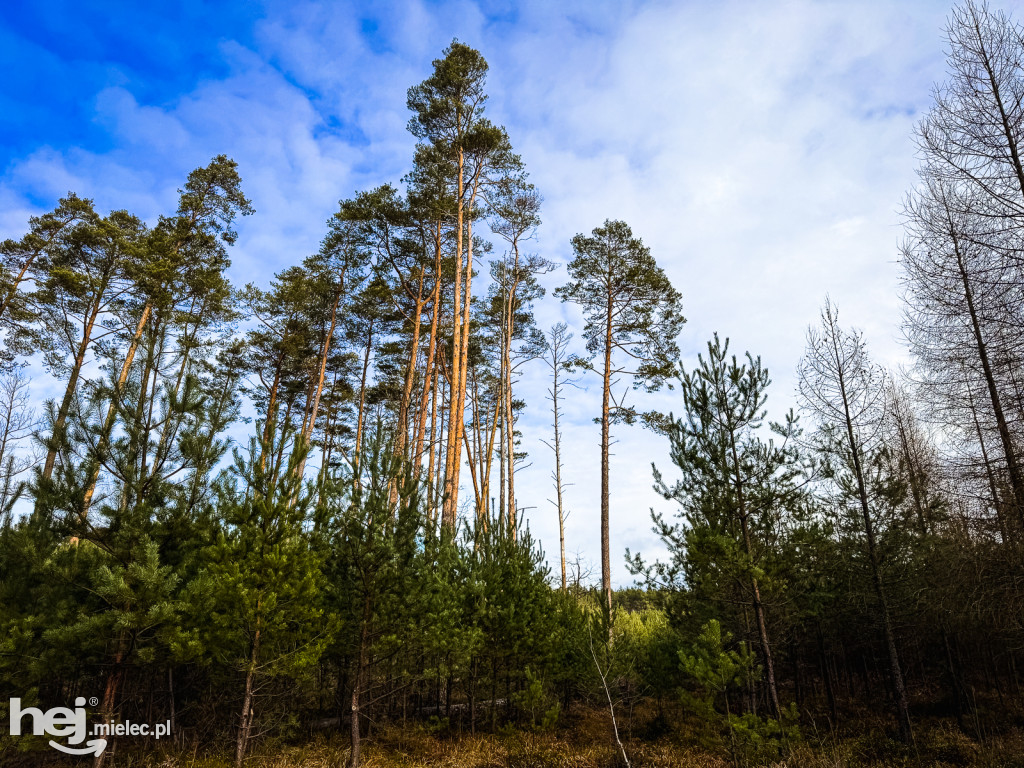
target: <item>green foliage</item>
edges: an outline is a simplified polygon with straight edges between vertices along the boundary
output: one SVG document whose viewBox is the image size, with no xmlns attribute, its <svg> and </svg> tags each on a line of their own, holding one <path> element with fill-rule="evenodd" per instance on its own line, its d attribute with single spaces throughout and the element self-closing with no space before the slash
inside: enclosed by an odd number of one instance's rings
<svg viewBox="0 0 1024 768">
<path fill-rule="evenodd" d="M 681 692 L 682 702 L 708 725 L 711 742 L 723 739 L 737 766 L 758 764 L 769 758 L 777 758 L 785 746 L 799 739 L 798 714 L 795 705 L 784 711 L 782 722 L 747 711 L 743 712 L 740 702 L 743 692 L 762 672 L 744 643 L 730 649 L 731 636 L 727 633 L 723 635 L 719 621 L 712 619 L 705 624 L 691 645 L 678 651 L 680 667 L 689 684 Z"/>
<path fill-rule="evenodd" d="M 681 297 L 640 239 L 635 237 L 626 222 L 608 220 L 589 235 L 577 234 L 572 241 L 574 257 L 567 266 L 570 282 L 555 290 L 555 296 L 580 306 L 586 320 L 583 333 L 590 356 L 614 355 L 616 362 L 612 365 L 617 373 L 629 372 L 635 388 L 657 389 L 671 376 L 679 351 L 675 341 L 685 321 L 681 311 Z M 616 418 L 631 422 L 636 415 L 631 408 L 619 408 Z"/>
<path fill-rule="evenodd" d="M 524 670 L 525 682 L 523 690 L 515 696 L 516 706 L 521 710 L 530 714 L 530 728 L 545 731 L 553 729 L 557 722 L 561 711 L 561 705 L 557 700 L 553 700 L 546 694 L 544 681 L 527 666 Z"/>
<path fill-rule="evenodd" d="M 202 552 L 203 571 L 190 586 L 191 620 L 201 628 L 208 663 L 215 660 L 240 674 L 256 670 L 259 676 L 301 678 L 317 661 L 333 629 L 333 619 L 325 615 L 321 595 L 324 588 L 321 551 L 311 543 L 309 494 L 295 470 L 305 448 L 299 446 L 284 472 L 269 472 L 260 457 L 273 451 L 276 443 L 262 445 L 253 440 L 246 455 L 236 450 L 234 467 L 218 484 L 217 517 L 221 521 L 215 542 Z"/>
<path fill-rule="evenodd" d="M 665 612 L 657 608 L 647 608 L 636 611 L 617 610 L 614 614 L 612 633 L 615 663 L 611 669 L 618 679 L 628 685 L 635 696 L 653 695 L 659 699 L 675 691 L 678 685 L 678 657 L 679 637 L 671 626 Z"/>
<path fill-rule="evenodd" d="M 648 569 L 639 557 L 632 559 L 633 571 L 646 574 L 653 583 L 685 588 L 699 601 L 731 599 L 730 592 L 737 579 L 748 581 L 755 577 L 763 586 L 771 587 L 770 555 L 786 517 L 799 513 L 802 500 L 800 482 L 804 467 L 795 442 L 800 435 L 796 417 L 790 412 L 783 424 L 769 423 L 770 430 L 782 441 L 761 438 L 766 416 L 764 406 L 770 378 L 758 359 L 748 354 L 745 364 L 728 355 L 728 339 L 723 345 L 716 335 L 692 372 L 680 366 L 678 376 L 685 414 L 677 419 L 672 413 L 655 420 L 670 440 L 670 457 L 682 476 L 670 485 L 655 467 L 655 486 L 665 498 L 676 501 L 681 507 L 680 522 L 671 524 L 663 515 L 652 513 L 656 532 L 669 546 L 672 559 Z"/>
</svg>

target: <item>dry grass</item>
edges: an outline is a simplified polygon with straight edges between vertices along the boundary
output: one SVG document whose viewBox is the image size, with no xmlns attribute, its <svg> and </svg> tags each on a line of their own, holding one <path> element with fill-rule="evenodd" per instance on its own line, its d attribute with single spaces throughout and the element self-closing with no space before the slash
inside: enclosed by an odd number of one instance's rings
<svg viewBox="0 0 1024 768">
<path fill-rule="evenodd" d="M 436 735 L 425 728 L 381 729 L 364 743 L 364 767 L 369 768 L 618 768 L 623 764 L 613 743 L 606 713 L 598 709 L 574 713 L 555 733 L 511 731 L 494 734 Z M 863 721 L 860 733 L 819 737 L 804 730 L 808 741 L 793 746 L 785 759 L 771 764 L 771 768 L 1024 768 L 1024 734 L 1014 729 L 981 744 L 967 737 L 948 721 L 937 720 L 917 724 L 917 750 L 909 750 L 889 740 L 878 723 Z M 727 756 L 698 745 L 696 722 L 673 718 L 671 729 L 656 738 L 644 739 L 639 726 L 651 722 L 650 712 L 636 718 L 637 733 L 626 744 L 634 768 L 732 768 Z M 320 737 L 301 745 L 263 745 L 246 760 L 246 768 L 345 768 L 348 756 L 347 741 L 339 734 L 328 738 Z M 110 768 L 231 768 L 230 755 L 136 754 L 121 752 Z M 0 755 L 0 764 L 7 765 L 7 755 Z"/>
</svg>

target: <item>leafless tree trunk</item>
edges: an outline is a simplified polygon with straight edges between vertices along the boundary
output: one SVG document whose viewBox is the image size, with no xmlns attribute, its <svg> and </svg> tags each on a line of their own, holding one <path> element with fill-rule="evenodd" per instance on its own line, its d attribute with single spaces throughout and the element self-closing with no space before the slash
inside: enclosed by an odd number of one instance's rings
<svg viewBox="0 0 1024 768">
<path fill-rule="evenodd" d="M 854 475 L 871 575 L 883 627 L 901 739 L 910 744 L 913 739 L 908 700 L 886 593 L 882 579 L 863 463 L 864 453 L 878 442 L 885 413 L 885 374 L 869 360 L 863 338 L 859 332 L 848 333 L 838 326 L 838 312 L 828 300 L 821 314 L 821 330 L 809 329 L 806 353 L 800 363 L 798 385 L 802 405 L 817 416 L 822 424 L 833 427 L 843 436 L 845 448 L 838 458 L 848 460 Z"/>
<path fill-rule="evenodd" d="M 562 376 L 565 363 L 568 358 L 567 347 L 574 334 L 568 333 L 566 323 L 558 323 L 551 328 L 547 336 L 547 348 L 544 360 L 551 370 L 552 376 L 551 384 L 547 391 L 548 397 L 552 404 L 553 428 L 552 441 L 544 443 L 554 452 L 554 468 L 552 472 L 556 497 L 553 503 L 557 511 L 558 518 L 561 577 L 561 588 L 564 593 L 567 589 L 567 579 L 565 545 L 565 527 L 566 513 L 564 507 L 563 493 L 566 486 L 562 478 L 562 471 L 560 413 L 561 386 L 566 383 L 572 384 L 571 380 L 567 382 L 563 380 Z"/>
<path fill-rule="evenodd" d="M 593 640 L 593 635 L 588 625 L 588 636 L 592 658 L 603 687 L 609 707 L 609 711 L 615 740 L 627 768 L 631 766 L 628 756 L 619 735 L 615 713 L 614 704 L 608 684 L 607 679 L 607 670 L 602 669 L 601 665 L 598 659 Z M 609 626 L 609 634 L 611 630 Z"/>
<path fill-rule="evenodd" d="M 21 494 L 24 484 L 17 478 L 37 464 L 37 457 L 31 453 L 26 454 L 21 451 L 21 444 L 37 427 L 37 419 L 31 405 L 29 389 L 30 379 L 21 369 L 16 368 L 0 377 L 0 520 L 6 520 L 11 514 L 12 507 Z"/>
<path fill-rule="evenodd" d="M 255 691 L 254 689 L 255 677 L 259 664 L 259 659 L 261 631 L 257 624 L 250 651 L 250 656 L 246 669 L 246 676 L 242 707 L 239 716 L 239 728 L 236 740 L 235 761 L 236 768 L 240 768 L 242 764 L 248 744 L 251 732 L 253 720 Z"/>
</svg>

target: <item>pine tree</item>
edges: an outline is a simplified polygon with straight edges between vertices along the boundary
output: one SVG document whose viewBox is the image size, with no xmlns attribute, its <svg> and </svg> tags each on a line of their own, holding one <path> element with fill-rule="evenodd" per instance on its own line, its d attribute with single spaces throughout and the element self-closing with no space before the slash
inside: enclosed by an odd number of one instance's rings
<svg viewBox="0 0 1024 768">
<path fill-rule="evenodd" d="M 679 367 L 680 390 L 685 411 L 682 417 L 660 419 L 670 440 L 672 460 L 683 476 L 669 486 L 655 468 L 656 489 L 683 507 L 683 522 L 674 525 L 654 514 L 655 530 L 672 550 L 672 563 L 656 567 L 660 582 L 692 590 L 699 598 L 715 600 L 718 610 L 727 610 L 737 599 L 753 608 L 756 633 L 764 664 L 770 710 L 776 720 L 783 718 L 776 679 L 776 661 L 769 635 L 769 622 L 762 589 L 772 580 L 765 561 L 772 548 L 773 531 L 778 529 L 782 517 L 800 501 L 796 486 L 802 469 L 794 443 L 800 432 L 791 413 L 784 424 L 770 424 L 783 442 L 763 441 L 759 435 L 767 417 L 764 408 L 770 378 L 759 359 L 747 354 L 744 364 L 728 354 L 729 341 L 721 342 L 716 334 L 692 372 Z M 736 583 L 746 586 L 739 596 L 731 594 Z M 642 563 L 634 560 L 634 569 L 643 572 Z"/>
<path fill-rule="evenodd" d="M 330 569 L 334 598 L 345 629 L 345 655 L 354 660 L 350 699 L 351 731 L 350 768 L 357 768 L 361 763 L 361 732 L 376 656 L 397 652 L 395 635 L 401 633 L 403 620 L 416 609 L 421 588 L 423 508 L 418 484 L 401 460 L 388 450 L 380 432 L 375 430 L 372 438 L 367 439 L 360 481 L 349 486 L 348 480 L 339 479 L 338 488 L 352 487 L 351 493 L 336 494 L 327 517 L 335 522 Z M 398 496 L 391 494 L 397 478 Z"/>
<path fill-rule="evenodd" d="M 56 412 L 43 471 L 44 480 L 52 476 L 59 445 L 67 426 L 76 397 L 80 396 L 80 378 L 94 347 L 108 339 L 117 331 L 116 309 L 131 289 L 130 274 L 148 231 L 140 221 L 122 210 L 107 217 L 78 225 L 58 248 L 52 248 L 47 273 L 31 300 L 40 310 L 40 340 L 47 369 L 66 381 L 64 395 Z"/>
<path fill-rule="evenodd" d="M 636 417 L 635 408 L 624 403 L 625 393 L 618 394 L 613 391 L 622 376 L 631 380 L 634 389 L 656 390 L 671 376 L 674 360 L 679 356 L 675 340 L 685 320 L 681 313 L 681 297 L 640 239 L 635 237 L 626 222 L 608 220 L 589 235 L 578 234 L 573 239 L 574 258 L 567 266 L 571 282 L 555 290 L 555 295 L 580 306 L 586 322 L 583 333 L 591 357 L 600 356 L 598 371 L 602 378 L 601 445 L 601 512 L 602 586 L 607 606 L 611 610 L 610 483 L 609 477 L 611 430 L 612 423 L 632 423 Z"/>
<path fill-rule="evenodd" d="M 235 764 L 240 767 L 252 737 L 260 693 L 267 681 L 280 676 L 299 678 L 318 661 L 330 631 L 322 604 L 322 549 L 311 545 L 309 524 L 311 518 L 310 497 L 296 469 L 303 457 L 304 446 L 300 438 L 286 470 L 275 474 L 263 466 L 259 456 L 275 452 L 275 446 L 251 441 L 247 456 L 236 450 L 230 476 L 221 483 L 216 504 L 220 527 L 216 542 L 205 551 L 205 571 L 191 586 L 191 603 L 203 632 L 206 651 L 211 658 L 226 658 L 240 677 L 242 690 L 235 744 Z M 284 428 L 275 433 L 275 441 L 289 439 Z"/>
<path fill-rule="evenodd" d="M 32 353 L 30 326 L 40 317 L 28 297 L 27 285 L 38 284 L 47 278 L 51 253 L 62 249 L 66 240 L 82 224 L 94 224 L 98 218 L 91 201 L 71 193 L 61 199 L 54 211 L 29 219 L 29 231 L 19 240 L 8 239 L 0 243 L 0 328 L 5 332 L 5 349 L 0 355 L 0 365 L 10 366 L 18 355 Z"/>
<path fill-rule="evenodd" d="M 483 89 L 488 66 L 479 52 L 454 40 L 444 52 L 444 58 L 433 61 L 434 73 L 420 84 L 409 89 L 407 105 L 415 115 L 410 121 L 409 128 L 413 135 L 428 142 L 441 167 L 449 173 L 446 183 L 454 198 L 455 232 L 452 356 L 450 375 L 451 400 L 446 451 L 442 522 L 448 533 L 454 533 L 463 450 L 467 379 L 472 310 L 472 279 L 474 272 L 474 244 L 473 223 L 481 214 L 482 197 L 488 188 L 502 180 L 521 173 L 521 160 L 513 153 L 505 130 L 494 125 L 483 116 L 486 97 Z"/>
<path fill-rule="evenodd" d="M 84 514 L 88 511 L 108 450 L 123 389 L 133 370 L 133 363 L 146 334 L 155 339 L 162 329 L 153 330 L 152 325 L 171 321 L 170 317 L 182 302 L 202 319 L 217 316 L 229 294 L 223 273 L 229 264 L 225 246 L 234 243 L 237 233 L 230 228 L 236 216 L 252 214 L 251 205 L 242 192 L 236 163 L 221 154 L 206 166 L 192 171 L 180 193 L 178 210 L 174 216 L 162 217 L 147 239 L 144 255 L 136 263 L 131 276 L 134 283 L 133 300 L 126 308 L 130 321 L 126 323 L 126 344 L 98 441 L 91 457 L 90 480 L 82 501 Z M 140 393 L 140 405 L 153 371 L 154 360 L 151 356 L 142 362 Z M 188 357 L 186 353 L 182 359 L 182 371 L 187 365 Z"/>
</svg>

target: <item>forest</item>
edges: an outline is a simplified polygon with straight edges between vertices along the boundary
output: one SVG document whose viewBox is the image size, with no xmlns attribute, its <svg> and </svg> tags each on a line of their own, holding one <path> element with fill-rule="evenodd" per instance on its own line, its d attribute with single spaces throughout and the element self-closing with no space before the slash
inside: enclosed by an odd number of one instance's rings
<svg viewBox="0 0 1024 768">
<path fill-rule="evenodd" d="M 182 180 L 177 208 L 148 223 L 127 210 L 102 211 L 71 191 L 0 246 L 0 721 L 0 764 L 124 766 L 1024 766 L 1024 26 L 1006 14 L 970 0 L 949 14 L 947 74 L 916 130 L 917 181 L 901 205 L 902 335 L 914 364 L 892 371 L 872 359 L 863 334 L 827 297 L 809 323 L 793 408 L 777 422 L 767 416 L 770 372 L 756 352 L 715 334 L 692 366 L 680 362 L 686 285 L 673 286 L 652 252 L 626 222 L 610 218 L 571 239 L 572 259 L 563 266 L 530 250 L 544 204 L 506 130 L 486 117 L 488 64 L 476 49 L 455 39 L 406 95 L 413 156 L 404 177 L 339 202 L 317 252 L 278 272 L 267 286 L 231 284 L 226 275 L 239 218 L 254 213 L 236 162 L 221 154 Z M 668 558 L 623 550 L 610 536 L 615 434 L 641 429 L 665 448 L 650 480 L 674 512 L 650 514 Z M 591 579 L 574 567 L 565 533 L 564 468 L 572 462 L 600 462 L 600 509 L 574 511 L 601 532 L 601 571 Z M 163 740 L 121 734 L 83 745 L 14 728 L 28 708 L 84 707 L 89 723 L 167 723 Z M 529 460 L 551 466 L 550 509 L 562 532 L 558 551 L 543 552 L 524 523 L 516 472 Z M 600 443 L 589 456 L 566 453 L 563 405 L 581 379 L 601 388 Z M 546 455 L 526 456 L 522 429 L 527 408 L 550 416 Z M 539 328 L 533 310 L 541 300 L 572 304 L 582 324 Z M 528 368 L 548 376 L 548 401 L 526 402 L 520 384 Z M 672 388 L 674 412 L 643 411 L 644 393 Z M 613 589 L 611 563 L 626 563 L 635 586 Z M 541 277 L 557 276 L 559 287 L 546 297 Z"/>
</svg>

